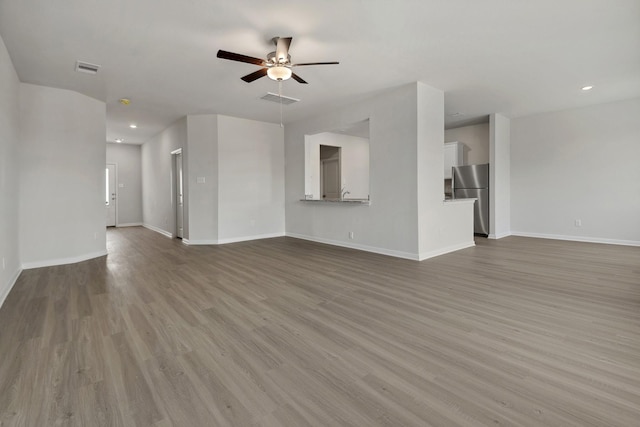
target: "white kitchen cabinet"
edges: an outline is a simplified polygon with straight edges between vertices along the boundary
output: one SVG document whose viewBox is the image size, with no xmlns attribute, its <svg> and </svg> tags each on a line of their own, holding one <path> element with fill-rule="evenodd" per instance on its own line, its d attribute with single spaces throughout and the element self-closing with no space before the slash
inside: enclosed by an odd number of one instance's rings
<svg viewBox="0 0 640 427">
<path fill-rule="evenodd" d="M 458 166 L 463 165 L 463 145 L 459 142 L 448 142 L 444 144 L 444 179 L 452 179 L 452 166 Z"/>
</svg>

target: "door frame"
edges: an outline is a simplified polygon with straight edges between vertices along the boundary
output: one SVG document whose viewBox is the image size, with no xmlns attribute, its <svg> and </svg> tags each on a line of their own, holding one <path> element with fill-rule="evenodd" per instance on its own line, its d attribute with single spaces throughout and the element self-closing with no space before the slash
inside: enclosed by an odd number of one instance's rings
<svg viewBox="0 0 640 427">
<path fill-rule="evenodd" d="M 118 181 L 118 164 L 114 162 L 106 162 L 105 165 L 106 165 L 105 170 L 110 165 L 114 166 L 115 175 L 114 178 L 115 205 L 115 223 L 114 227 L 118 228 L 118 218 L 119 204 Z M 107 184 L 108 183 L 105 183 L 105 188 Z M 106 173 L 105 175 L 105 181 L 106 179 Z"/>
<path fill-rule="evenodd" d="M 185 174 L 183 148 L 179 148 L 170 152 L 171 156 L 171 189 L 170 194 L 171 196 L 173 224 L 172 238 L 178 238 L 178 226 L 177 222 L 178 218 L 177 211 L 178 206 L 177 183 L 177 176 L 176 159 L 178 155 L 181 155 L 182 159 L 183 186 L 182 190 L 183 194 L 182 215 L 183 219 L 183 236 L 180 238 L 184 241 L 186 240 L 185 235 L 186 230 L 184 226 L 185 220 L 185 209 L 184 209 L 186 197 L 185 196 Z"/>
</svg>

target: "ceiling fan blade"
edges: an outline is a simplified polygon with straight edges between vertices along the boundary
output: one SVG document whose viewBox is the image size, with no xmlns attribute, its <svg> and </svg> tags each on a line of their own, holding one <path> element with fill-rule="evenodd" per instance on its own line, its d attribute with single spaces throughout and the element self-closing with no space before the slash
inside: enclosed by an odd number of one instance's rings
<svg viewBox="0 0 640 427">
<path fill-rule="evenodd" d="M 337 65 L 340 63 L 338 62 L 315 62 L 313 63 L 304 63 L 292 64 L 291 67 L 300 66 L 319 65 Z"/>
<path fill-rule="evenodd" d="M 297 74 L 293 73 L 292 73 L 291 77 L 297 81 L 298 82 L 302 84 L 308 84 L 308 82 L 307 82 L 299 76 Z"/>
<path fill-rule="evenodd" d="M 289 48 L 293 37 L 278 37 L 276 43 L 276 57 L 279 62 L 283 62 L 287 61 Z"/>
<path fill-rule="evenodd" d="M 268 68 L 263 68 L 242 77 L 241 78 L 242 80 L 248 83 L 252 82 L 258 79 L 267 75 L 267 72 Z"/>
<path fill-rule="evenodd" d="M 219 50 L 217 54 L 218 58 L 230 60 L 258 65 L 263 66 L 265 65 L 265 61 L 261 59 L 235 53 L 222 50 Z"/>
</svg>

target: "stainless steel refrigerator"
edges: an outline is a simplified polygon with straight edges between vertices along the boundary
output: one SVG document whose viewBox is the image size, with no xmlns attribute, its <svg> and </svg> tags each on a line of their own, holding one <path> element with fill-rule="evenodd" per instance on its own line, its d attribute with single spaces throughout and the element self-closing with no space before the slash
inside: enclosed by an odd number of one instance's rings
<svg viewBox="0 0 640 427">
<path fill-rule="evenodd" d="M 489 236 L 489 164 L 482 164 L 478 165 L 458 166 L 452 168 L 452 177 L 453 199 L 472 198 L 476 198 L 477 200 L 474 206 L 474 233 Z"/>
</svg>

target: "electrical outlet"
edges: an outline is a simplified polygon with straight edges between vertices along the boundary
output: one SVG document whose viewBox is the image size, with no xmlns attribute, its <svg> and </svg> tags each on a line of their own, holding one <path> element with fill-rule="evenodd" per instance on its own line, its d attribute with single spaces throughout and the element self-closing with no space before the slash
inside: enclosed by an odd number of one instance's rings
<svg viewBox="0 0 640 427">
<path fill-rule="evenodd" d="M 582 225 L 581 219 L 576 219 L 574 223 L 575 227 L 581 227 Z"/>
<path fill-rule="evenodd" d="M 348 235 L 349 235 L 349 239 L 354 239 L 354 232 L 352 231 L 350 231 Z"/>
</svg>

